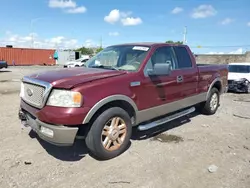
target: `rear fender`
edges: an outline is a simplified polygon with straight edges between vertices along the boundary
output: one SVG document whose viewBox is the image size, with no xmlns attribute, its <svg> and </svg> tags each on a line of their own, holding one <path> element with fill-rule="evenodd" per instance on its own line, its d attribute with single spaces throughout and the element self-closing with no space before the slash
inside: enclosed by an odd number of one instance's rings
<svg viewBox="0 0 250 188">
<path fill-rule="evenodd" d="M 215 85 L 218 81 L 220 84 L 220 88 L 219 92 L 222 93 L 222 86 L 223 88 L 222 83 L 222 79 L 218 77 L 214 79 L 211 83 L 209 87 L 207 92 L 206 99 L 207 100 L 211 91 L 211 90 Z"/>
</svg>

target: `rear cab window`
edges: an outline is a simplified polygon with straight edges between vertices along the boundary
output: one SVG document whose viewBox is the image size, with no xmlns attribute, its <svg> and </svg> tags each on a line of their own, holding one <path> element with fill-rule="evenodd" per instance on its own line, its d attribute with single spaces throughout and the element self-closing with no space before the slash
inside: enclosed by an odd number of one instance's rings
<svg viewBox="0 0 250 188">
<path fill-rule="evenodd" d="M 178 69 L 182 69 L 191 68 L 193 67 L 192 61 L 190 55 L 185 47 L 181 46 L 178 46 L 174 47 L 174 49 L 178 63 Z"/>
</svg>

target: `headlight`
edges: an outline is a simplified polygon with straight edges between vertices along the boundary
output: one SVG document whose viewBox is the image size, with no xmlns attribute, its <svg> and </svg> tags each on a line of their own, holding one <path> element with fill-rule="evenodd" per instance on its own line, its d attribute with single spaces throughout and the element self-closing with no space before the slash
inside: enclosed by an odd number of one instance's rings
<svg viewBox="0 0 250 188">
<path fill-rule="evenodd" d="M 21 82 L 20 91 L 19 97 L 20 96 L 22 99 L 24 96 L 24 86 L 23 82 Z"/>
<path fill-rule="evenodd" d="M 245 84 L 249 84 L 249 82 L 246 78 L 242 78 L 238 81 L 241 82 L 243 82 Z"/>
<path fill-rule="evenodd" d="M 54 89 L 51 93 L 48 100 L 47 105 L 51 106 L 64 107 L 80 107 L 82 103 L 82 97 L 81 93 L 73 91 L 65 90 Z"/>
</svg>

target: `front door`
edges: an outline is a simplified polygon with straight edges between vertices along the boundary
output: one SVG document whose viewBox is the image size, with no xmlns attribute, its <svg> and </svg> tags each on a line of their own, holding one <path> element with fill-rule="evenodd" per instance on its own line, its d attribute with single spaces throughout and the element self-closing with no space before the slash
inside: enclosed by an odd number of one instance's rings
<svg viewBox="0 0 250 188">
<path fill-rule="evenodd" d="M 179 86 L 183 83 L 177 80 L 178 74 L 178 70 L 176 73 L 177 65 L 177 60 L 174 51 L 173 47 L 169 46 L 162 46 L 157 48 L 156 48 L 151 57 L 148 61 L 145 67 L 144 72 L 144 77 L 141 82 L 140 91 L 141 92 L 137 92 L 137 96 L 139 100 L 138 109 L 141 111 L 139 116 L 140 120 L 148 120 L 152 117 L 160 116 L 168 113 L 167 105 L 182 98 L 182 88 Z M 172 71 L 170 75 L 166 76 L 159 76 L 153 77 L 148 75 L 146 71 L 153 68 L 155 63 L 166 63 L 170 64 Z"/>
</svg>

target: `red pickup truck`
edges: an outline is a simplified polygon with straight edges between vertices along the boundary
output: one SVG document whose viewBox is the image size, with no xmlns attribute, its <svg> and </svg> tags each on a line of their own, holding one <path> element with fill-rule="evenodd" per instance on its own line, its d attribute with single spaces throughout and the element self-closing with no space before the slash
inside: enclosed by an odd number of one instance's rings
<svg viewBox="0 0 250 188">
<path fill-rule="evenodd" d="M 21 100 L 19 114 L 19 118 L 26 126 L 30 126 L 42 139 L 55 145 L 64 146 L 72 145 L 78 136 L 84 136 L 86 144 L 91 153 L 101 159 L 111 159 L 125 151 L 129 143 L 132 132 L 132 127 L 137 126 L 139 130 L 143 131 L 165 123 L 193 112 L 197 107 L 204 113 L 209 115 L 214 114 L 219 106 L 220 95 L 227 91 L 227 80 L 228 70 L 227 65 L 197 65 L 194 57 L 188 46 L 163 43 L 129 43 L 109 46 L 86 62 L 85 67 L 54 70 L 38 73 L 23 77 L 20 94 Z"/>
</svg>

